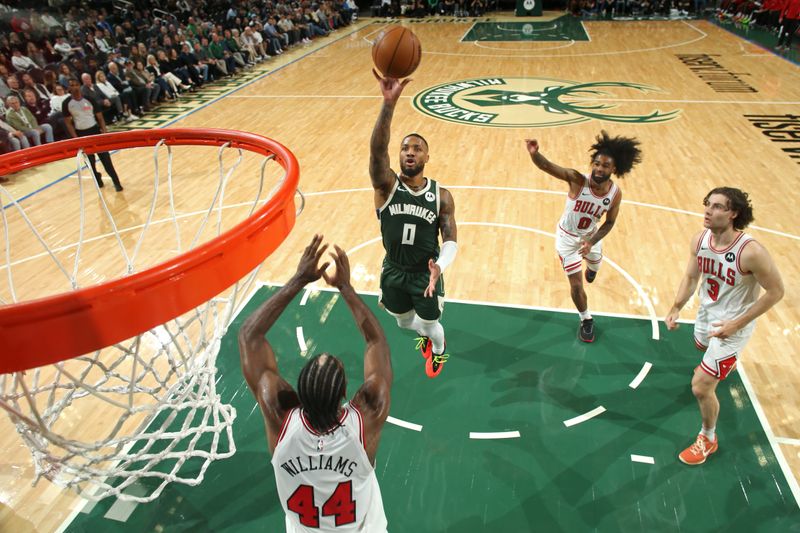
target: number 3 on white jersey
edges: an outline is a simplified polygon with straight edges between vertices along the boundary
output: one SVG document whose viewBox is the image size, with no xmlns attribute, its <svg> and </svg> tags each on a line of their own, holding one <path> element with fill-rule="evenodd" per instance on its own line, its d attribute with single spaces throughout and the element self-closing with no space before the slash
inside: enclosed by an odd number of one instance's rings
<svg viewBox="0 0 800 533">
<path fill-rule="evenodd" d="M 402 244 L 407 245 L 413 245 L 415 240 L 416 226 L 415 224 L 404 224 L 403 229 L 402 240 Z"/>
</svg>

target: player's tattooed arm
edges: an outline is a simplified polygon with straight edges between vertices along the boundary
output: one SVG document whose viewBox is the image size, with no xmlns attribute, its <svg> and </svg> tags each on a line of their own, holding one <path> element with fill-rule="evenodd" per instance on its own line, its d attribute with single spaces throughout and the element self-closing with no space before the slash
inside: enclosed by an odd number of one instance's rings
<svg viewBox="0 0 800 533">
<path fill-rule="evenodd" d="M 372 184 L 374 189 L 388 195 L 391 191 L 395 178 L 395 173 L 391 170 L 388 149 L 390 137 L 390 131 L 392 118 L 394 111 L 395 103 L 384 101 L 372 133 L 370 148 L 370 162 L 369 167 Z"/>
<path fill-rule="evenodd" d="M 410 80 L 406 79 L 401 81 L 393 78 L 383 78 L 374 70 L 372 71 L 379 83 L 383 99 L 383 103 L 372 133 L 370 148 L 370 161 L 369 166 L 371 182 L 375 192 L 375 199 L 376 207 L 383 205 L 390 194 L 396 178 L 394 171 L 390 167 L 390 160 L 388 150 L 391 131 L 391 123 L 395 107 L 404 87 Z"/>
<path fill-rule="evenodd" d="M 441 189 L 441 203 L 439 217 L 439 224 L 442 241 L 452 241 L 457 242 L 457 228 L 455 216 L 455 209 L 454 200 L 450 192 L 446 189 Z"/>
</svg>

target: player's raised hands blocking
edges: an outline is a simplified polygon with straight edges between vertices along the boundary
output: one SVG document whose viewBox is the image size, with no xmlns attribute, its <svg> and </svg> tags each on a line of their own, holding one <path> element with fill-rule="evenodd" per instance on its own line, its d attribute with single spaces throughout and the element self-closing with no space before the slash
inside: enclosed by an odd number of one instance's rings
<svg viewBox="0 0 800 533">
<path fill-rule="evenodd" d="M 379 74 L 377 70 L 373 68 L 372 71 L 375 77 L 379 82 L 381 90 L 385 100 L 395 102 L 398 100 L 404 88 L 413 79 L 409 78 L 401 80 L 397 79 L 397 78 L 383 77 Z"/>
<path fill-rule="evenodd" d="M 535 155 L 539 150 L 539 144 L 537 140 L 535 139 L 527 139 L 525 140 L 526 144 L 526 147 L 528 151 L 531 156 Z"/>
<path fill-rule="evenodd" d="M 344 250 L 337 245 L 333 245 L 336 253 L 331 252 L 329 255 L 333 258 L 336 269 L 335 274 L 330 274 L 327 272 L 323 272 L 324 280 L 331 286 L 340 289 L 350 285 L 350 270 L 349 259 Z"/>
<path fill-rule="evenodd" d="M 329 245 L 322 245 L 323 236 L 315 234 L 310 243 L 305 249 L 298 265 L 296 276 L 303 284 L 307 284 L 316 281 L 323 275 L 329 264 L 328 262 L 318 266 L 320 260 Z"/>
<path fill-rule="evenodd" d="M 429 283 L 424 292 L 424 297 L 433 297 L 436 293 L 436 285 L 441 274 L 441 267 L 431 259 L 429 259 L 428 266 L 430 273 Z"/>
</svg>

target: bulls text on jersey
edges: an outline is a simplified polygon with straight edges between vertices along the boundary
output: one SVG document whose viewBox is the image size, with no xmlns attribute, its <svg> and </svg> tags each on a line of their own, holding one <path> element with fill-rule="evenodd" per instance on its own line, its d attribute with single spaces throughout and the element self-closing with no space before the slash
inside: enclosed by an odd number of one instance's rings
<svg viewBox="0 0 800 533">
<path fill-rule="evenodd" d="M 603 205 L 599 205 L 589 202 L 585 202 L 580 200 L 576 200 L 573 210 L 575 212 L 587 214 L 593 216 L 597 219 L 599 219 L 609 210 Z"/>
<path fill-rule="evenodd" d="M 703 274 L 712 274 L 728 285 L 734 286 L 736 281 L 736 272 L 734 268 L 727 267 L 713 258 L 697 256 L 698 269 Z M 723 274 L 723 269 L 726 269 L 724 275 Z"/>
</svg>

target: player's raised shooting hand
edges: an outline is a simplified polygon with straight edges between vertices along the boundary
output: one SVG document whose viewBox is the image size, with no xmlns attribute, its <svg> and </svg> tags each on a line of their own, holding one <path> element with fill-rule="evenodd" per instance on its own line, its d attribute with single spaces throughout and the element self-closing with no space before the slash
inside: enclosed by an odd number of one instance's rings
<svg viewBox="0 0 800 533">
<path fill-rule="evenodd" d="M 311 242 L 305 249 L 299 263 L 295 277 L 305 285 L 317 280 L 323 275 L 329 264 L 327 262 L 318 267 L 319 260 L 329 245 L 320 246 L 324 236 L 315 234 Z"/>
<path fill-rule="evenodd" d="M 424 297 L 433 297 L 436 293 L 436 285 L 441 274 L 441 267 L 432 260 L 434 259 L 429 259 L 428 267 L 430 272 L 429 284 L 428 285 L 424 292 Z"/>
<path fill-rule="evenodd" d="M 381 90 L 385 101 L 397 102 L 404 88 L 413 79 L 409 78 L 401 80 L 395 78 L 383 77 L 378 73 L 376 69 L 373 69 L 373 74 L 379 82 Z"/>
</svg>

